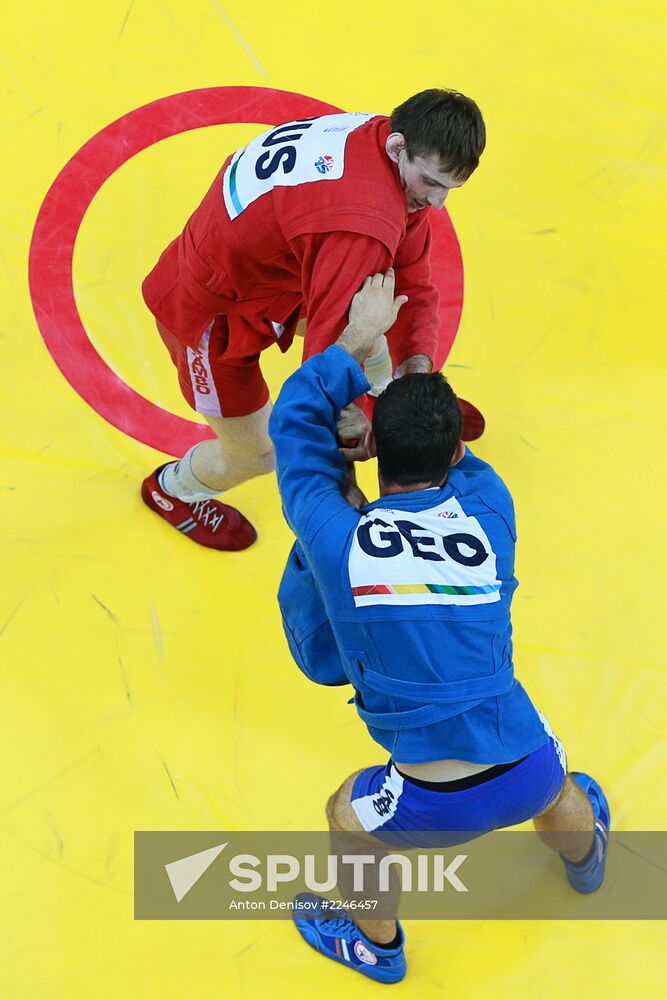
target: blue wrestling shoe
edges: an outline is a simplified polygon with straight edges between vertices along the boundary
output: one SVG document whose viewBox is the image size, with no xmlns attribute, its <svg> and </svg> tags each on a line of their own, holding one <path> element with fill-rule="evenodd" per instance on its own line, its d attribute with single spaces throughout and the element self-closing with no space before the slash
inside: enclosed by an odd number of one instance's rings
<svg viewBox="0 0 667 1000">
<path fill-rule="evenodd" d="M 563 859 L 569 883 L 579 893 L 588 894 L 598 890 L 604 878 L 610 822 L 610 810 L 605 796 L 599 784 L 589 775 L 579 772 L 571 772 L 572 777 L 587 795 L 592 806 L 595 820 L 594 843 L 589 856 L 581 862 L 575 863 Z"/>
<path fill-rule="evenodd" d="M 401 925 L 397 924 L 400 943 L 398 947 L 386 949 L 370 941 L 340 907 L 334 907 L 326 898 L 310 893 L 301 893 L 294 900 L 293 919 L 300 934 L 310 946 L 324 955 L 351 968 L 368 977 L 379 982 L 394 983 L 404 979 L 407 967 L 404 952 L 404 937 Z"/>
</svg>

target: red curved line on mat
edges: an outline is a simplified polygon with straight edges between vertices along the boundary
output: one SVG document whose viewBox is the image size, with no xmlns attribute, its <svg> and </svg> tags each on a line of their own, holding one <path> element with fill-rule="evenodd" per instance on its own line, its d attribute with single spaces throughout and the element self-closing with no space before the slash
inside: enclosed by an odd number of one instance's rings
<svg viewBox="0 0 667 1000">
<path fill-rule="evenodd" d="M 92 344 L 80 318 L 75 299 L 72 274 L 73 253 L 78 231 L 91 201 L 109 177 L 130 158 L 155 143 L 176 134 L 210 125 L 256 122 L 268 125 L 312 114 L 334 113 L 341 110 L 330 104 L 301 94 L 268 88 L 242 87 L 219 87 L 187 91 L 156 100 L 120 117 L 85 143 L 59 173 L 48 192 L 38 214 L 31 243 L 29 261 L 29 283 L 36 320 L 50 354 L 69 384 L 106 421 L 132 437 L 167 454 L 181 455 L 196 442 L 212 436 L 209 428 L 166 411 L 131 388 L 109 367 Z M 441 337 L 436 362 L 443 364 L 456 335 L 462 307 L 463 274 L 460 248 L 449 217 L 443 211 L 434 217 L 433 263 L 437 272 L 435 279 L 441 294 Z M 437 267 L 438 261 L 450 265 Z"/>
<path fill-rule="evenodd" d="M 433 281 L 438 290 L 440 298 L 440 326 L 434 361 L 434 369 L 439 370 L 443 367 L 452 347 L 457 334 L 463 307 L 464 275 L 461 251 L 457 236 L 450 218 L 445 209 L 431 214 L 432 230 L 431 265 Z"/>
</svg>

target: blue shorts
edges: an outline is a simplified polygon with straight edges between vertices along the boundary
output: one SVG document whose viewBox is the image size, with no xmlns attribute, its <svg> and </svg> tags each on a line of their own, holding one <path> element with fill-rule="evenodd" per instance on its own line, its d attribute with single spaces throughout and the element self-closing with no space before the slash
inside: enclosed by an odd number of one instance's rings
<svg viewBox="0 0 667 1000">
<path fill-rule="evenodd" d="M 565 755 L 560 741 L 552 734 L 545 744 L 503 773 L 483 780 L 483 773 L 474 778 L 481 783 L 459 790 L 425 788 L 400 774 L 391 759 L 387 764 L 367 768 L 358 775 L 353 786 L 351 801 L 355 812 L 364 829 L 377 834 L 392 834 L 386 838 L 393 846 L 446 847 L 466 842 L 493 830 L 522 823 L 543 812 L 559 793 L 565 780 L 566 768 Z M 451 783 L 455 789 L 460 782 Z"/>
</svg>

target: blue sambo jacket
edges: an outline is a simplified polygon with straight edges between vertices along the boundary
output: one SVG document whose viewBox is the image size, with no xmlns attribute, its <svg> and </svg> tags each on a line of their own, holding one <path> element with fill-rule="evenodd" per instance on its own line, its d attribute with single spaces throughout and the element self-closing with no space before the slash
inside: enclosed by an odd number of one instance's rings
<svg viewBox="0 0 667 1000">
<path fill-rule="evenodd" d="M 445 486 L 386 496 L 357 511 L 341 495 L 346 466 L 336 442 L 336 422 L 341 410 L 370 387 L 360 365 L 336 344 L 310 359 L 285 382 L 270 419 L 270 432 L 276 451 L 278 480 L 285 516 L 296 537 L 278 592 L 286 637 L 297 664 L 311 680 L 324 684 L 353 684 L 355 708 L 373 736 L 400 764 L 450 759 L 492 764 L 520 759 L 549 739 L 537 711 L 513 674 L 510 603 L 517 584 L 514 574 L 515 519 L 510 493 L 493 470 L 467 450 L 463 460 L 450 470 Z"/>
</svg>

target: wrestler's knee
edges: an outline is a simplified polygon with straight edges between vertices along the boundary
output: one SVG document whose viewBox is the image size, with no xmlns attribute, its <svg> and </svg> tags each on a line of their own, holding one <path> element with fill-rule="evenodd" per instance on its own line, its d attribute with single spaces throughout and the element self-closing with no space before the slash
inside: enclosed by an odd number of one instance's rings
<svg viewBox="0 0 667 1000">
<path fill-rule="evenodd" d="M 329 798 L 326 805 L 326 813 L 330 829 L 346 831 L 359 831 L 363 829 L 357 817 L 351 802 L 354 783 L 361 769 L 347 778 L 337 790 Z"/>
<path fill-rule="evenodd" d="M 326 817 L 330 828 L 335 828 L 336 806 L 338 791 L 336 791 L 328 799 L 325 807 Z"/>
</svg>

